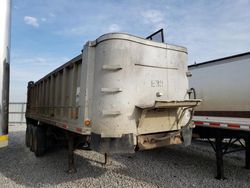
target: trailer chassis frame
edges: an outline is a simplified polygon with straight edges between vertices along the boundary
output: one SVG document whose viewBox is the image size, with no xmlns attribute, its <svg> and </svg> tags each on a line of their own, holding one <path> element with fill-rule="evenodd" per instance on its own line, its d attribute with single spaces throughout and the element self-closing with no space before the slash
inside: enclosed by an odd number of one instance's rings
<svg viewBox="0 0 250 188">
<path fill-rule="evenodd" d="M 226 179 L 224 173 L 224 167 L 223 156 L 226 154 L 240 151 L 245 150 L 245 167 L 246 169 L 250 169 L 250 132 L 239 130 L 222 129 L 218 128 L 208 127 L 202 126 L 198 126 L 193 130 L 194 134 L 199 134 L 199 138 L 207 139 L 214 151 L 215 151 L 216 161 L 217 174 L 215 178 L 221 180 Z M 237 149 L 229 149 L 238 141 L 240 144 L 241 148 Z M 229 142 L 225 143 L 223 139 L 229 139 Z M 243 139 L 245 141 L 245 145 L 241 140 Z M 212 140 L 210 139 L 214 139 L 214 143 Z"/>
</svg>

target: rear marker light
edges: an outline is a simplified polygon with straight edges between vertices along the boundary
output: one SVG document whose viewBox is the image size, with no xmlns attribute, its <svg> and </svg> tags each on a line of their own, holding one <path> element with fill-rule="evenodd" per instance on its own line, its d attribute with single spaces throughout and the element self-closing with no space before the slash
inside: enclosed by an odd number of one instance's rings
<svg viewBox="0 0 250 188">
<path fill-rule="evenodd" d="M 91 122 L 90 120 L 85 120 L 84 123 L 86 126 L 90 126 Z"/>
</svg>

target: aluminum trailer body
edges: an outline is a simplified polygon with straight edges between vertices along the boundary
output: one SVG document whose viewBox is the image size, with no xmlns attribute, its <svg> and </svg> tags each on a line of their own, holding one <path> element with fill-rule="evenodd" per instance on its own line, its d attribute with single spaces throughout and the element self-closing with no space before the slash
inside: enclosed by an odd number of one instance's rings
<svg viewBox="0 0 250 188">
<path fill-rule="evenodd" d="M 250 90 L 250 83 L 249 79 L 250 71 L 250 52 L 241 54 L 192 65 L 189 66 L 189 70 L 192 74 L 190 81 L 190 87 L 195 89 L 196 97 L 202 99 L 203 101 L 200 106 L 196 109 L 194 118 L 193 119 L 196 127 L 193 131 L 203 138 L 215 138 L 217 147 L 215 147 L 217 155 L 218 170 L 217 177 L 220 178 L 224 178 L 224 175 L 222 171 L 223 165 L 221 165 L 223 152 L 222 147 L 222 142 L 224 138 L 235 139 L 245 139 L 246 159 L 246 167 L 250 169 L 250 150 L 249 146 L 250 126 L 250 100 L 249 96 Z"/>
<path fill-rule="evenodd" d="M 8 115 L 9 95 L 9 76 L 10 48 L 10 15 L 11 11 L 10 9 L 11 5 L 11 1 L 9 0 L 1 0 L 0 3 L 0 67 L 0 119 L 0 147 L 3 147 L 8 145 Z"/>
<path fill-rule="evenodd" d="M 196 110 L 194 120 L 198 126 L 214 126 L 219 128 L 243 130 L 250 131 L 250 101 L 249 97 L 250 89 L 250 83 L 249 79 L 250 71 L 250 52 L 241 54 L 207 62 L 189 66 L 189 71 L 193 72 L 190 81 L 190 86 L 195 89 L 197 97 L 203 99 L 203 101 L 200 106 Z M 220 124 L 209 125 L 209 122 L 216 122 Z"/>
<path fill-rule="evenodd" d="M 167 44 L 150 41 L 145 39 L 122 33 L 112 33 L 101 36 L 94 41 L 87 42 L 81 54 L 64 65 L 60 67 L 37 82 L 29 82 L 28 87 L 28 92 L 27 109 L 26 113 L 27 123 L 40 127 L 44 124 L 56 126 L 67 131 L 90 138 L 90 145 L 93 150 L 103 153 L 132 153 L 137 149 L 141 150 L 155 148 L 173 144 L 181 144 L 183 139 L 188 143 L 188 132 L 193 109 L 196 105 L 200 103 L 200 100 L 190 100 L 188 93 L 187 64 L 187 48 Z"/>
</svg>

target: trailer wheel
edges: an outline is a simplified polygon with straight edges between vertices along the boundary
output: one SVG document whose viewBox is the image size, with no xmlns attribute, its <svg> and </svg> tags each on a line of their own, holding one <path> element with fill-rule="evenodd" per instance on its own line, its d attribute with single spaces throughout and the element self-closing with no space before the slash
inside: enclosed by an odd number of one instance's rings
<svg viewBox="0 0 250 188">
<path fill-rule="evenodd" d="M 32 129 L 33 125 L 31 124 L 29 124 L 28 129 L 28 140 L 29 138 L 28 142 L 29 140 L 29 146 L 31 152 L 32 150 L 32 138 L 33 136 L 32 131 L 33 133 Z"/>
<path fill-rule="evenodd" d="M 28 147 L 29 149 L 30 145 L 30 126 L 27 122 L 26 128 L 25 141 L 26 147 Z"/>
<path fill-rule="evenodd" d="M 33 152 L 34 152 L 34 132 L 36 128 L 37 127 L 32 124 L 30 124 L 30 136 L 29 134 L 30 138 L 29 141 L 30 139 L 30 151 Z"/>
<path fill-rule="evenodd" d="M 34 147 L 34 152 L 37 158 L 38 157 L 43 156 L 45 154 L 46 148 L 46 128 L 42 126 L 37 126 L 37 128 L 36 126 L 34 130 L 33 141 L 34 146 L 33 149 Z"/>
</svg>

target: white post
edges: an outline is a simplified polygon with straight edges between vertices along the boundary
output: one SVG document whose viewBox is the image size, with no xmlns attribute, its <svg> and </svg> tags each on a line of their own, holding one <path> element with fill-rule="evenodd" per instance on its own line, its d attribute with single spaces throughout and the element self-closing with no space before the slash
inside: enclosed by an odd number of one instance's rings
<svg viewBox="0 0 250 188">
<path fill-rule="evenodd" d="M 9 76 L 10 48 L 10 26 L 11 0 L 0 0 L 0 147 L 3 147 L 8 145 L 8 114 L 9 94 Z"/>
</svg>

